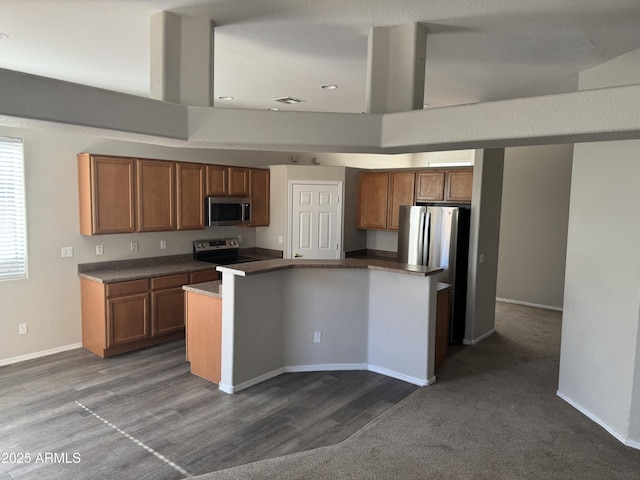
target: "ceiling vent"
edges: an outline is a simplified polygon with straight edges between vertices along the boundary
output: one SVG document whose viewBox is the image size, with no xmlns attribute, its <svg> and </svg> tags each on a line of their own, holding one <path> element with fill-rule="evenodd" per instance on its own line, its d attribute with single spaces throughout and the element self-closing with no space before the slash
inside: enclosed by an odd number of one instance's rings
<svg viewBox="0 0 640 480">
<path fill-rule="evenodd" d="M 288 104 L 296 104 L 304 102 L 304 100 L 299 99 L 287 96 L 285 97 L 273 98 L 272 101 L 281 102 L 279 103 Z"/>
</svg>

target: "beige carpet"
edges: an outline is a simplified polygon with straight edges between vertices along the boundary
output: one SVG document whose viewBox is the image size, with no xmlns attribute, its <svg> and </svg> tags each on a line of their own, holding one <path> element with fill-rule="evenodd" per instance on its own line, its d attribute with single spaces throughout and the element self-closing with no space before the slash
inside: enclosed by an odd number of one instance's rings
<svg viewBox="0 0 640 480">
<path fill-rule="evenodd" d="M 623 445 L 598 426 L 556 396 L 558 372 L 561 313 L 497 303 L 496 333 L 476 346 L 463 348 L 448 359 L 446 364 L 437 371 L 437 383 L 420 389 L 361 430 L 340 444 L 258 462 L 196 477 L 202 479 L 398 479 L 629 479 L 640 480 L 640 452 Z"/>
</svg>

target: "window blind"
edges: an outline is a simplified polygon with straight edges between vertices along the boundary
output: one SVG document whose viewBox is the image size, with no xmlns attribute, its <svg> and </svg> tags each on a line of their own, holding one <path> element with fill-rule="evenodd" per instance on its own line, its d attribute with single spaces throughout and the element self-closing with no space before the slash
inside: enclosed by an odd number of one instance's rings
<svg viewBox="0 0 640 480">
<path fill-rule="evenodd" d="M 22 140 L 17 139 L 0 137 L 0 280 L 14 279 L 26 277 L 26 228 L 24 174 L 23 147 Z"/>
</svg>

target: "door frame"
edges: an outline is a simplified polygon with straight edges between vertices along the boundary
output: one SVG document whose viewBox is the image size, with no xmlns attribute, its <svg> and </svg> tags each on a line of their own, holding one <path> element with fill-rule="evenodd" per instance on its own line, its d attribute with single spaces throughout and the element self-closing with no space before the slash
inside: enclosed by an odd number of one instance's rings
<svg viewBox="0 0 640 480">
<path fill-rule="evenodd" d="M 337 227 L 338 257 L 335 259 L 340 259 L 344 257 L 343 246 L 343 215 L 344 205 L 343 201 L 344 197 L 344 185 L 343 181 L 337 180 L 288 180 L 288 197 L 287 205 L 288 209 L 287 222 L 287 241 L 284 258 L 291 259 L 292 255 L 293 231 L 292 227 L 293 223 L 293 191 L 294 185 L 333 185 L 337 187 L 338 192 L 338 202 L 339 206 L 337 216 Z"/>
</svg>

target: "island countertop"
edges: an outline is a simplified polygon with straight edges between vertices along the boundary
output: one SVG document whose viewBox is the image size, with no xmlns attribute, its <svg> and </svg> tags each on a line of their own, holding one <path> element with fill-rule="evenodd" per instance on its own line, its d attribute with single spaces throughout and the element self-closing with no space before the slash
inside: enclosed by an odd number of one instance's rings
<svg viewBox="0 0 640 480">
<path fill-rule="evenodd" d="M 271 272 L 281 270 L 296 268 L 348 268 L 381 270 L 420 276 L 429 276 L 443 272 L 442 268 L 403 264 L 393 261 L 388 261 L 376 259 L 363 259 L 348 258 L 340 260 L 317 260 L 285 259 L 272 259 L 253 262 L 222 266 L 218 266 L 217 270 L 223 272 L 228 272 L 240 276 L 246 276 Z"/>
</svg>

